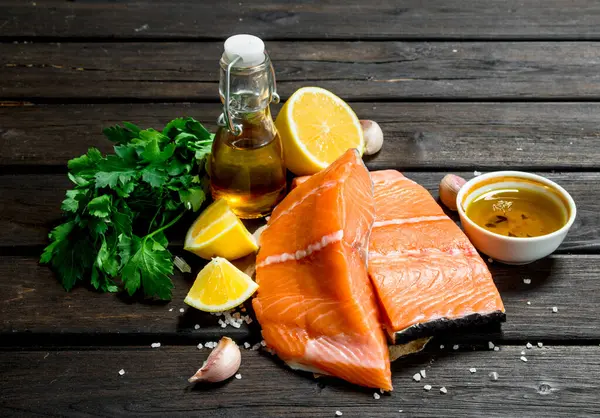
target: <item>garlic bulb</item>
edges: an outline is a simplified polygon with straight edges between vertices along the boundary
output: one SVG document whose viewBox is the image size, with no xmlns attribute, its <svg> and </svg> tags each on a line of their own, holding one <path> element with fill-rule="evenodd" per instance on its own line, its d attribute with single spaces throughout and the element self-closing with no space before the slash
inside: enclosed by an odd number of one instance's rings
<svg viewBox="0 0 600 418">
<path fill-rule="evenodd" d="M 363 138 L 365 147 L 364 154 L 369 155 L 375 154 L 381 150 L 383 143 L 383 133 L 378 123 L 374 121 L 370 120 L 360 120 L 360 123 L 363 130 Z"/>
<path fill-rule="evenodd" d="M 211 353 L 200 369 L 188 380 L 191 383 L 202 381 L 211 382 L 221 382 L 233 376 L 239 369 L 241 362 L 241 353 L 236 343 L 231 339 L 227 337 L 223 337 L 219 342 L 217 346 Z"/>
<path fill-rule="evenodd" d="M 452 174 L 447 174 L 441 181 L 439 187 L 439 193 L 440 199 L 445 206 L 451 210 L 456 211 L 457 209 L 456 201 L 457 195 L 460 189 L 466 182 L 466 180 L 459 176 Z"/>
</svg>

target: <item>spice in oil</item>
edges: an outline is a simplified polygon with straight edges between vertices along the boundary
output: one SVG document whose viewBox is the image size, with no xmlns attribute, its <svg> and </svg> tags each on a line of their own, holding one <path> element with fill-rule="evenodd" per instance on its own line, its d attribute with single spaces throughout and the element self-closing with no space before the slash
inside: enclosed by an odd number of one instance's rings
<svg viewBox="0 0 600 418">
<path fill-rule="evenodd" d="M 522 238 L 536 237 L 549 234 L 558 230 L 564 226 L 567 221 L 568 215 L 564 207 L 557 198 L 550 193 L 542 192 L 526 188 L 503 188 L 486 192 L 472 201 L 466 209 L 466 215 L 479 226 L 491 232 L 511 237 Z"/>
</svg>

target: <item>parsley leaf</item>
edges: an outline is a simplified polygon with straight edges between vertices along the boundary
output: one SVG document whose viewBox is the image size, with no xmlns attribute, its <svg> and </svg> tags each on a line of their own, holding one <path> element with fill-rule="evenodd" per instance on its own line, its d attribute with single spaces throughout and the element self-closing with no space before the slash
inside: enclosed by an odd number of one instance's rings
<svg viewBox="0 0 600 418">
<path fill-rule="evenodd" d="M 68 190 L 61 206 L 65 216 L 64 222 L 51 231 L 49 244 L 42 253 L 40 262 L 51 266 L 66 289 L 70 290 L 78 282 L 87 282 L 99 291 L 114 292 L 125 290 L 131 295 L 141 290 L 148 297 L 170 299 L 173 285 L 169 277 L 173 271 L 173 263 L 165 231 L 179 221 L 187 210 L 198 211 L 206 199 L 205 161 L 210 151 L 214 136 L 193 118 L 179 118 L 172 121 L 161 131 L 140 128 L 129 122 L 104 129 L 104 133 L 114 144 L 114 154 L 103 156 L 99 150 L 91 147 L 86 154 L 68 161 L 69 178 L 74 185 L 73 190 Z"/>
<path fill-rule="evenodd" d="M 147 240 L 143 240 L 134 235 L 130 251 L 132 255 L 122 269 L 122 274 L 127 292 L 132 296 L 141 286 L 147 296 L 155 296 L 161 299 L 170 299 L 173 285 L 168 276 L 173 273 L 173 265 L 170 252 L 165 249 L 161 246 L 154 248 L 154 242 Z"/>
</svg>

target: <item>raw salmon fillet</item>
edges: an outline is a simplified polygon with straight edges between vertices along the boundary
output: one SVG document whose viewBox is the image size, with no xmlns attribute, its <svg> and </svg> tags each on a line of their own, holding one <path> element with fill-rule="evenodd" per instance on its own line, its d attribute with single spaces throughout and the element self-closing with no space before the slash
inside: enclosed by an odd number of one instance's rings
<svg viewBox="0 0 600 418">
<path fill-rule="evenodd" d="M 359 385 L 387 390 L 392 390 L 389 356 L 384 332 L 379 321 L 377 301 L 367 272 L 366 263 L 369 236 L 374 218 L 373 186 L 369 174 L 357 152 L 351 149 L 321 173 L 316 174 L 297 187 L 277 206 L 260 238 L 260 249 L 257 257 L 256 280 L 259 286 L 253 305 L 267 345 L 292 368 L 335 376 Z"/>
<path fill-rule="evenodd" d="M 461 321 L 468 323 L 496 319 L 504 319 L 504 307 L 498 291 L 486 265 L 464 233 L 443 211 L 426 189 L 394 170 L 371 172 L 371 177 L 374 182 L 376 217 L 371 234 L 368 271 L 377 293 L 388 333 L 395 343 L 433 334 L 442 325 Z"/>
<path fill-rule="evenodd" d="M 371 235 L 368 260 L 368 271 L 377 293 L 385 326 L 392 342 L 396 344 L 431 335 L 445 326 L 465 324 L 477 324 L 504 320 L 504 306 L 487 267 L 464 233 L 443 211 L 426 189 L 394 170 L 371 171 L 374 188 L 376 215 Z M 295 177 L 291 187 L 298 187 L 311 177 Z"/>
</svg>

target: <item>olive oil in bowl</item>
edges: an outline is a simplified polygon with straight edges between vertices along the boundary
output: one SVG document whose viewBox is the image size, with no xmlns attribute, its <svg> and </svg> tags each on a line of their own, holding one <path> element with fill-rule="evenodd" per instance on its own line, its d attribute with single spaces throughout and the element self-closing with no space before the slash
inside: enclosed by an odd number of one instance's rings
<svg viewBox="0 0 600 418">
<path fill-rule="evenodd" d="M 500 171 L 480 175 L 466 182 L 460 189 L 457 196 L 457 207 L 463 229 L 475 247 L 481 252 L 497 261 L 508 264 L 526 264 L 547 256 L 556 250 L 563 241 L 576 218 L 576 205 L 569 193 L 559 185 L 544 177 L 531 173 L 515 171 Z"/>
<path fill-rule="evenodd" d="M 559 200 L 548 193 L 524 187 L 501 188 L 488 191 L 475 198 L 468 206 L 466 210 L 466 216 L 481 227 L 491 232 L 509 237 L 522 238 L 529 238 L 547 235 L 560 229 L 566 224 L 568 215 Z"/>
</svg>

